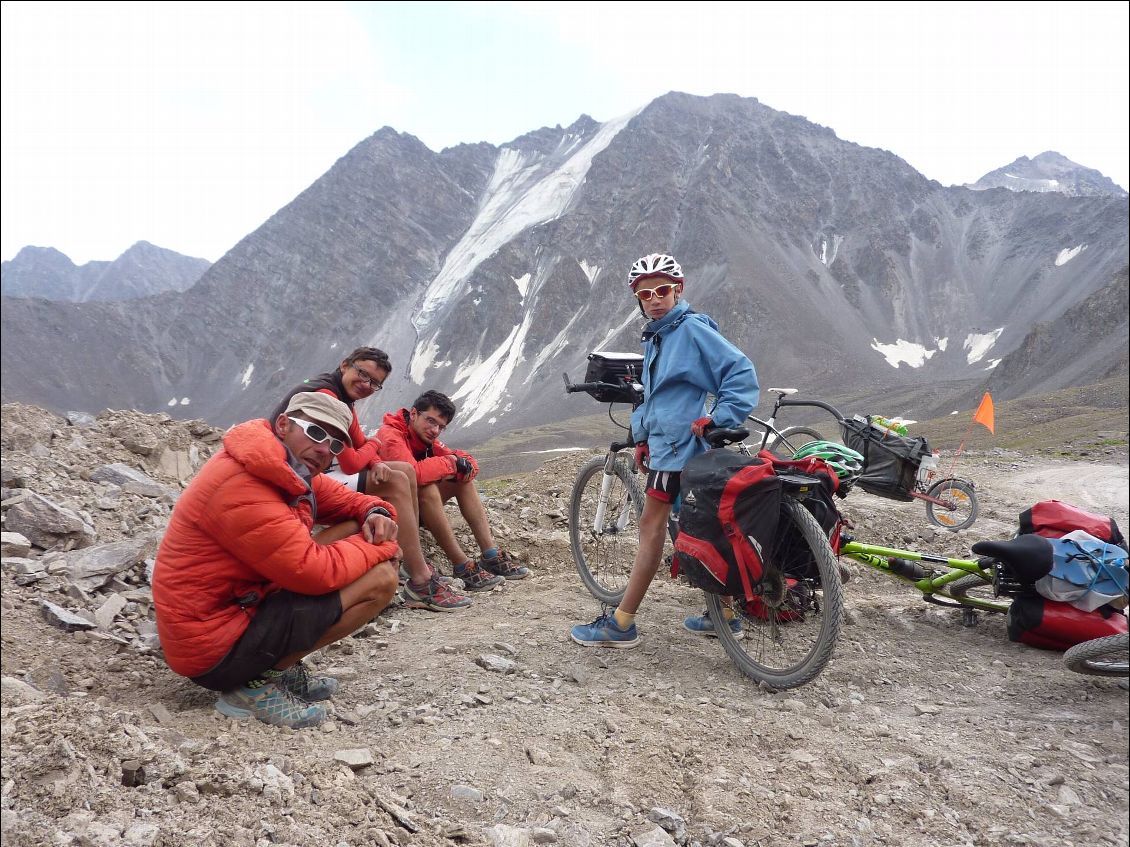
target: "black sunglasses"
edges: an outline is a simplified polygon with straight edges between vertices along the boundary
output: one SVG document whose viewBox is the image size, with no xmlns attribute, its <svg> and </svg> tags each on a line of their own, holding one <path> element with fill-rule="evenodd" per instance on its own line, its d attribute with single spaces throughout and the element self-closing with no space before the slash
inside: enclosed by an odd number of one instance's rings
<svg viewBox="0 0 1130 847">
<path fill-rule="evenodd" d="M 331 436 L 325 429 L 317 424 L 300 419 L 288 416 L 288 419 L 302 428 L 307 438 L 316 444 L 323 444 L 328 438 L 330 452 L 335 456 L 340 454 L 344 450 L 346 446 L 344 442 Z"/>
</svg>

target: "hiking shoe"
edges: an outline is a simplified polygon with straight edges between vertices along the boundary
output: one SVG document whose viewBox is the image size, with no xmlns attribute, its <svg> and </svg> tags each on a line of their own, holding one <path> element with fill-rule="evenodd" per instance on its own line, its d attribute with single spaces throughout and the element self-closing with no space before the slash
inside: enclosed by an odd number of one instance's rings
<svg viewBox="0 0 1130 847">
<path fill-rule="evenodd" d="M 693 633 L 711 637 L 717 637 L 714 623 L 707 611 L 700 616 L 688 616 L 683 623 L 683 627 L 688 631 Z M 740 622 L 736 617 L 727 621 L 731 632 L 737 638 L 744 638 L 744 631 Z"/>
<path fill-rule="evenodd" d="M 298 699 L 274 683 L 267 683 L 256 689 L 243 686 L 221 694 L 216 703 L 215 709 L 227 717 L 242 720 L 251 717 L 268 724 L 296 729 L 319 726 L 326 718 L 327 714 L 325 706 L 319 703 L 308 703 Z"/>
<path fill-rule="evenodd" d="M 625 629 L 620 628 L 615 620 L 614 614 L 610 612 L 600 616 L 590 624 L 583 624 L 572 627 L 570 634 L 573 641 L 584 646 L 630 649 L 639 645 L 640 641 L 634 622 Z"/>
<path fill-rule="evenodd" d="M 418 608 L 436 611 L 451 611 L 466 608 L 473 603 L 470 598 L 457 594 L 447 585 L 443 583 L 434 573 L 428 583 L 421 587 L 417 587 L 410 581 L 404 586 L 405 605 L 410 608 Z"/>
<path fill-rule="evenodd" d="M 339 681 L 335 678 L 327 676 L 311 676 L 305 664 L 300 661 L 285 670 L 282 675 L 275 680 L 275 684 L 281 689 L 302 700 L 309 702 L 326 700 L 332 697 L 339 688 Z"/>
<path fill-rule="evenodd" d="M 507 552 L 501 550 L 496 557 L 480 559 L 479 563 L 482 568 L 490 573 L 508 580 L 516 580 L 523 579 L 528 576 L 530 572 L 528 568 L 520 563 L 516 558 Z"/>
<path fill-rule="evenodd" d="M 491 574 L 485 571 L 473 560 L 469 560 L 465 564 L 454 566 L 454 576 L 463 582 L 464 590 L 473 592 L 490 590 L 505 581 L 504 577 Z"/>
</svg>

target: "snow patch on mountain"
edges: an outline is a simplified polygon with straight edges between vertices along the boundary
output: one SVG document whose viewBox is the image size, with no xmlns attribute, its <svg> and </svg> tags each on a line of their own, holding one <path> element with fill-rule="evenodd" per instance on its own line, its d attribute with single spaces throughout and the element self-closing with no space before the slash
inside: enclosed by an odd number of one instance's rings
<svg viewBox="0 0 1130 847">
<path fill-rule="evenodd" d="M 241 384 L 244 391 L 250 384 L 251 378 L 254 371 L 254 364 L 252 363 L 248 365 L 241 378 Z"/>
<path fill-rule="evenodd" d="M 434 336 L 426 342 L 422 341 L 418 343 L 411 360 L 409 371 L 413 382 L 421 385 L 425 382 L 426 372 L 433 364 L 440 351 Z"/>
<path fill-rule="evenodd" d="M 972 333 L 967 336 L 963 344 L 963 348 L 967 353 L 967 364 L 974 364 L 980 361 L 988 353 L 1004 330 L 1004 326 L 987 333 Z"/>
<path fill-rule="evenodd" d="M 580 260 L 578 264 L 591 285 L 595 283 L 597 277 L 601 270 L 599 265 L 590 265 L 584 260 Z"/>
<path fill-rule="evenodd" d="M 832 235 L 831 251 L 829 254 L 829 242 L 827 238 L 823 238 L 821 242 L 821 249 L 820 260 L 825 266 L 829 266 L 834 262 L 844 238 L 842 235 Z"/>
<path fill-rule="evenodd" d="M 1087 244 L 1082 244 L 1072 248 L 1063 248 L 1058 254 L 1055 260 L 1055 266 L 1062 266 L 1080 254 L 1083 250 L 1087 249 Z"/>
<path fill-rule="evenodd" d="M 466 413 L 461 423 L 468 426 L 483 418 L 500 405 L 509 383 L 518 365 L 523 359 L 521 350 L 532 321 L 532 313 L 527 312 L 521 324 L 514 328 L 498 348 L 484 361 L 464 376 L 466 380 L 451 398 L 455 401 L 464 401 L 462 405 Z"/>
<path fill-rule="evenodd" d="M 429 286 L 413 322 L 418 331 L 429 325 L 442 305 L 451 300 L 465 281 L 481 263 L 525 230 L 559 217 L 568 207 L 576 191 L 583 183 L 592 161 L 643 107 L 628 114 L 604 123 L 591 139 L 574 152 L 558 167 L 546 174 L 544 168 L 546 157 L 506 147 L 501 149 L 477 216 L 462 238 L 448 254 L 440 271 Z"/>
<path fill-rule="evenodd" d="M 520 277 L 512 278 L 519 291 L 523 300 L 525 298 L 529 288 L 529 283 L 532 275 L 528 272 Z"/>
<path fill-rule="evenodd" d="M 885 344 L 874 338 L 870 346 L 882 355 L 891 366 L 897 368 L 903 363 L 915 368 L 921 367 L 938 351 L 930 349 L 921 344 L 905 340 L 901 338 L 890 344 Z"/>
<path fill-rule="evenodd" d="M 940 339 L 935 338 L 935 345 L 939 351 L 943 352 L 947 349 L 948 343 L 948 337 L 944 337 Z"/>
<path fill-rule="evenodd" d="M 610 342 L 633 322 L 640 319 L 641 317 L 638 307 L 633 307 L 627 317 L 611 330 L 594 346 L 593 350 L 602 350 Z M 643 352 L 638 349 L 630 352 Z"/>
</svg>

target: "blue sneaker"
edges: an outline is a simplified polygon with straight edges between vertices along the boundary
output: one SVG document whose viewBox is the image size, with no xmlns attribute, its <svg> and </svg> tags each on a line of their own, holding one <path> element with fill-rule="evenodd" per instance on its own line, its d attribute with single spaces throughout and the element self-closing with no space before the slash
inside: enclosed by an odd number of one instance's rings
<svg viewBox="0 0 1130 847">
<path fill-rule="evenodd" d="M 712 637 L 717 637 L 714 624 L 707 611 L 700 616 L 688 616 L 683 623 L 684 628 L 690 632 L 701 635 Z M 731 633 L 737 638 L 744 638 L 744 631 L 740 622 L 736 617 L 728 621 Z"/>
<path fill-rule="evenodd" d="M 240 720 L 252 717 L 269 725 L 284 726 L 296 729 L 317 726 L 325 721 L 327 714 L 325 706 L 319 703 L 312 704 L 301 700 L 273 683 L 267 683 L 257 688 L 241 687 L 221 694 L 215 706 L 216 710 L 228 717 Z"/>
<path fill-rule="evenodd" d="M 629 649 L 636 647 L 640 642 L 634 622 L 624 629 L 620 628 L 615 621 L 614 614 L 610 612 L 600 616 L 590 624 L 576 625 L 571 630 L 571 637 L 575 642 L 584 646 Z"/>
</svg>

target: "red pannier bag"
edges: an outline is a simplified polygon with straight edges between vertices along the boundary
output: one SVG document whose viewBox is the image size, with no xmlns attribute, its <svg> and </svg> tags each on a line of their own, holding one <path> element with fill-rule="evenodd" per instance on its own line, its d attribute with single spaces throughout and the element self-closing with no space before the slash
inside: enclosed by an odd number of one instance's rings
<svg viewBox="0 0 1130 847">
<path fill-rule="evenodd" d="M 1077 644 L 1097 638 L 1124 633 L 1129 630 L 1125 614 L 1106 605 L 1089 612 L 1083 611 L 1068 603 L 1049 600 L 1037 594 L 1025 594 L 1015 598 L 1007 613 L 1007 628 L 1009 640 L 1046 650 L 1063 651 Z"/>
<path fill-rule="evenodd" d="M 1048 500 L 1039 502 L 1021 513 L 1019 519 L 1019 534 L 1034 534 L 1048 538 L 1059 538 L 1074 530 L 1080 529 L 1101 540 L 1128 549 L 1126 540 L 1119 529 L 1114 518 L 1089 512 L 1070 504 L 1055 500 Z"/>
</svg>

